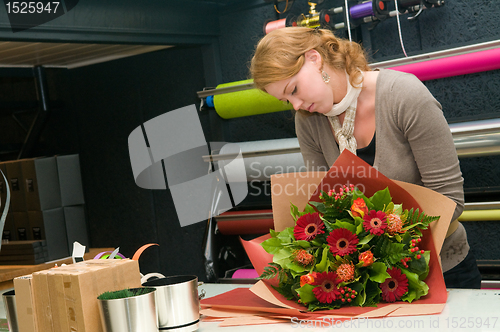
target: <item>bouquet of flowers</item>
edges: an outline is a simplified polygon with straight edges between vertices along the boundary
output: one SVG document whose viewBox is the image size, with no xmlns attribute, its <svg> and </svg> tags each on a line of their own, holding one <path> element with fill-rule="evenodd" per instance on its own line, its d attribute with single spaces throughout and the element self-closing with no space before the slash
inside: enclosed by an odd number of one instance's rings
<svg viewBox="0 0 500 332">
<path fill-rule="evenodd" d="M 265 251 L 273 255 L 273 262 L 266 267 L 259 278 L 264 279 L 278 278 L 278 286 L 273 286 L 276 290 L 288 299 L 305 305 L 310 311 L 329 309 L 337 309 L 343 306 L 375 306 L 382 301 L 387 302 L 403 301 L 411 302 L 427 295 L 429 288 L 424 281 L 429 272 L 430 252 L 419 247 L 423 230 L 440 217 L 429 216 L 417 209 L 405 210 L 401 204 L 394 204 L 388 188 L 378 191 L 370 197 L 366 197 L 363 193 L 352 185 L 344 186 L 337 191 L 321 192 L 318 202 L 311 200 L 302 213 L 295 205 L 291 204 L 291 213 L 296 225 L 279 232 L 271 230 L 271 237 L 261 244 Z"/>
</svg>

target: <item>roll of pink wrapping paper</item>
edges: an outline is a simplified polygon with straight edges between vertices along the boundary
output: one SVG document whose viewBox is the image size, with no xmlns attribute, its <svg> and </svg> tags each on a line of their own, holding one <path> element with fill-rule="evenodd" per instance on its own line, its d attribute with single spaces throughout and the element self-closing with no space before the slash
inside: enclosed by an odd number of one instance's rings
<svg viewBox="0 0 500 332">
<path fill-rule="evenodd" d="M 412 73 L 422 81 L 461 75 L 493 70 L 500 69 L 500 48 L 495 49 L 480 51 L 472 53 L 458 55 L 445 58 L 424 61 L 416 63 L 392 67 L 386 68 L 403 72 Z"/>
</svg>

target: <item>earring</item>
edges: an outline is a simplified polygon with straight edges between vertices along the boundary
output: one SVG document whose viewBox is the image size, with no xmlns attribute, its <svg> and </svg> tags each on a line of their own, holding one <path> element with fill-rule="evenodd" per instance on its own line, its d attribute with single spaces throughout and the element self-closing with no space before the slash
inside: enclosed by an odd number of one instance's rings
<svg viewBox="0 0 500 332">
<path fill-rule="evenodd" d="M 323 80 L 326 83 L 324 84 L 328 84 L 330 80 L 330 77 L 328 73 L 323 70 L 321 72 L 321 76 Z"/>
</svg>

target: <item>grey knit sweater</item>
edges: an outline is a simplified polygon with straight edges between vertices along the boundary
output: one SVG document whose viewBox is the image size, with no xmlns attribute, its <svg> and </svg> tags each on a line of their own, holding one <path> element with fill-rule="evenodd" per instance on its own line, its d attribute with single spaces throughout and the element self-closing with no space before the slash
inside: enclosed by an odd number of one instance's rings
<svg viewBox="0 0 500 332">
<path fill-rule="evenodd" d="M 442 112 L 441 106 L 422 83 L 413 75 L 396 71 L 381 69 L 377 78 L 375 107 L 376 141 L 374 167 L 388 178 L 425 186 L 448 197 L 457 203 L 454 220 L 462 213 L 464 203 L 463 188 L 463 180 L 456 151 L 448 124 Z M 327 169 L 334 163 L 340 153 L 336 143 L 327 117 L 321 114 L 304 115 L 296 112 L 295 122 L 297 136 L 305 164 L 311 170 L 319 168 Z M 458 229 L 446 239 L 441 252 L 443 270 L 447 271 L 463 260 L 469 251 L 465 230 L 461 224 Z"/>
</svg>

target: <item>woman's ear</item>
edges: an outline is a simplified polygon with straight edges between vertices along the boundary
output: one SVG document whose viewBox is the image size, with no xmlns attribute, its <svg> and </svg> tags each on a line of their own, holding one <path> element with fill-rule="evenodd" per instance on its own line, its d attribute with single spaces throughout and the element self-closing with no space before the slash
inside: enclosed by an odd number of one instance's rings
<svg viewBox="0 0 500 332">
<path fill-rule="evenodd" d="M 322 67 L 322 58 L 318 51 L 314 50 L 316 49 L 311 49 L 304 54 L 305 58 L 306 61 L 311 62 L 319 71 Z"/>
</svg>

